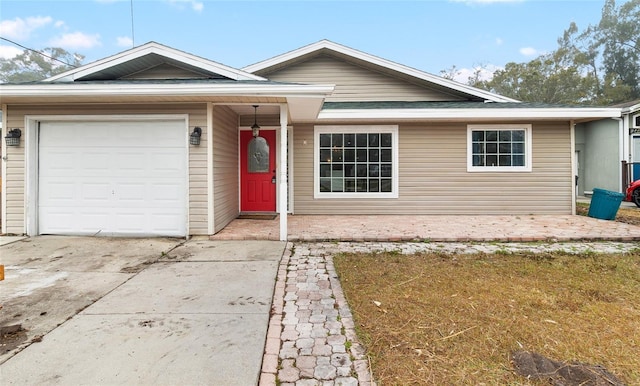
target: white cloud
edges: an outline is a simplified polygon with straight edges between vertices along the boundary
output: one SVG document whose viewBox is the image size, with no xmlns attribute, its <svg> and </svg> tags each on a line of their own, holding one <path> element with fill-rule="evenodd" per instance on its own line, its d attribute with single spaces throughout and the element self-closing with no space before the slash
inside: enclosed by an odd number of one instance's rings
<svg viewBox="0 0 640 386">
<path fill-rule="evenodd" d="M 24 52 L 23 51 L 23 50 L 16 47 L 3 45 L 0 45 L 0 58 L 5 59 L 9 59 L 14 57 Z"/>
<path fill-rule="evenodd" d="M 68 33 L 52 39 L 50 42 L 51 45 L 55 47 L 59 47 L 67 49 L 86 49 L 95 47 L 101 45 L 100 38 L 99 34 L 90 35 L 79 32 L 73 33 Z"/>
<path fill-rule="evenodd" d="M 519 52 L 523 55 L 529 57 L 531 57 L 539 55 L 539 51 L 534 48 L 530 47 L 522 47 L 524 48 L 520 48 Z"/>
<path fill-rule="evenodd" d="M 173 5 L 181 9 L 184 9 L 184 6 L 190 6 L 193 10 L 197 12 L 201 12 L 204 8 L 204 3 L 200 1 L 194 0 L 167 0 L 169 4 Z"/>
<path fill-rule="evenodd" d="M 117 46 L 122 47 L 131 48 L 133 45 L 133 40 L 129 37 L 117 37 L 117 43 L 116 41 Z"/>
<path fill-rule="evenodd" d="M 35 30 L 43 27 L 51 23 L 54 20 L 50 17 L 36 16 L 38 17 L 29 17 L 25 19 L 19 18 L 12 20 L 6 20 L 0 21 L 0 35 L 9 39 L 18 39 L 23 40 L 28 39 L 31 33 Z"/>
<path fill-rule="evenodd" d="M 470 77 L 475 79 L 475 73 L 479 71 L 479 80 L 487 81 L 492 79 L 494 72 L 504 68 L 493 65 L 483 65 L 481 66 L 477 66 L 473 68 L 467 68 L 457 69 L 455 76 L 453 78 L 455 81 L 466 84 L 469 80 Z"/>
<path fill-rule="evenodd" d="M 65 22 L 63 21 L 56 21 L 54 24 L 55 27 L 57 28 L 61 28 L 65 26 Z"/>
<path fill-rule="evenodd" d="M 501 45 L 505 42 L 504 41 L 502 38 L 496 38 L 495 41 L 496 45 L 500 46 Z"/>
</svg>

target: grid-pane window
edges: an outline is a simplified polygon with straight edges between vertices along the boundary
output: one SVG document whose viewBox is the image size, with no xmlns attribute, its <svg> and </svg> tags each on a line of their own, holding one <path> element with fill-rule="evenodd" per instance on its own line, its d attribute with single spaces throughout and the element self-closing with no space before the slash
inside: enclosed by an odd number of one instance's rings
<svg viewBox="0 0 640 386">
<path fill-rule="evenodd" d="M 324 197 L 356 197 L 369 196 L 386 197 L 394 194 L 395 179 L 397 179 L 394 162 L 395 152 L 394 148 L 396 131 L 376 130 L 376 127 L 366 128 L 360 127 L 351 131 L 349 126 L 343 128 L 319 129 L 317 136 L 316 159 L 317 193 Z"/>
<path fill-rule="evenodd" d="M 489 170 L 526 171 L 531 171 L 530 158 L 530 127 L 501 127 L 497 126 L 469 127 L 469 135 L 470 145 L 469 154 L 470 158 L 469 162 L 470 170 Z"/>
</svg>

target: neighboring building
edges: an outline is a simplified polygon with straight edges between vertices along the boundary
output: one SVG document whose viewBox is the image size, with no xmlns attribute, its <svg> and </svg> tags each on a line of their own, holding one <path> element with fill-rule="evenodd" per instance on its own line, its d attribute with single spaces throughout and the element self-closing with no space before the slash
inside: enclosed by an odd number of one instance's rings
<svg viewBox="0 0 640 386">
<path fill-rule="evenodd" d="M 156 235 L 168 236 L 209 235 L 218 232 L 242 212 L 280 212 L 281 240 L 286 238 L 288 214 L 456 214 L 460 215 L 507 214 L 574 214 L 575 125 L 620 116 L 620 108 L 583 108 L 524 103 L 445 79 L 325 40 L 238 70 L 152 42 L 37 83 L 0 85 L 0 99 L 5 127 L 22 130 L 20 145 L 3 147 L 2 231 L 15 234 Z M 251 126 L 260 126 L 258 138 L 253 136 Z"/>
<path fill-rule="evenodd" d="M 628 167 L 628 176 L 631 181 L 640 179 L 640 99 L 611 107 L 621 109 L 621 116 L 576 124 L 576 138 L 575 142 L 577 166 L 576 170 L 578 178 L 577 194 L 581 196 L 592 194 L 594 188 L 598 188 L 618 192 L 625 192 L 626 184 L 623 177 L 623 168 L 622 161 L 630 163 Z"/>
</svg>

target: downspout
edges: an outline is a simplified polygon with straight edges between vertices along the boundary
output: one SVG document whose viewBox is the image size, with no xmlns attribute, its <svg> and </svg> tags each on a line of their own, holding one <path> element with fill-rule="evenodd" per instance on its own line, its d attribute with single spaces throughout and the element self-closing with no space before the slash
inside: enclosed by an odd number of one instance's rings
<svg viewBox="0 0 640 386">
<path fill-rule="evenodd" d="M 628 124 L 624 119 L 620 118 L 611 118 L 618 121 L 619 131 L 619 155 L 618 179 L 620 186 L 619 192 L 624 193 L 626 188 L 622 179 L 622 171 L 621 162 L 626 160 L 625 150 L 629 145 L 629 138 L 625 134 L 625 128 Z"/>
</svg>

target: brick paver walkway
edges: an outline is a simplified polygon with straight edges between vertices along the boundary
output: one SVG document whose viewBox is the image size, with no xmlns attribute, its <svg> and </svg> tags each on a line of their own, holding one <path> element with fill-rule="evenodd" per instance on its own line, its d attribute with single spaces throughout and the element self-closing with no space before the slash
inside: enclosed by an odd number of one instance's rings
<svg viewBox="0 0 640 386">
<path fill-rule="evenodd" d="M 437 215 L 432 216 L 404 215 L 372 215 L 366 216 L 344 215 L 289 215 L 288 220 L 288 240 L 313 242 L 318 241 L 413 241 L 421 240 L 454 242 L 459 241 L 534 241 L 607 240 L 630 241 L 640 240 L 640 227 L 613 221 L 600 220 L 584 216 L 570 215 L 453 216 Z M 219 233 L 210 238 L 216 240 L 235 240 L 252 239 L 275 240 L 279 239 L 279 219 L 274 220 L 235 220 Z"/>
<path fill-rule="evenodd" d="M 552 251 L 562 251 L 570 253 L 601 252 L 610 253 L 636 251 L 640 243 L 631 242 L 499 243 L 453 243 L 435 242 L 409 243 L 379 242 L 297 243 L 289 242 L 279 268 L 260 382 L 260 386 L 293 386 L 374 385 L 365 351 L 358 341 L 354 327 L 354 321 L 345 299 L 333 265 L 333 255 L 340 252 L 359 252 L 392 251 L 404 254 L 433 251 L 455 253 L 502 252 L 533 251 L 537 252 Z"/>
</svg>

